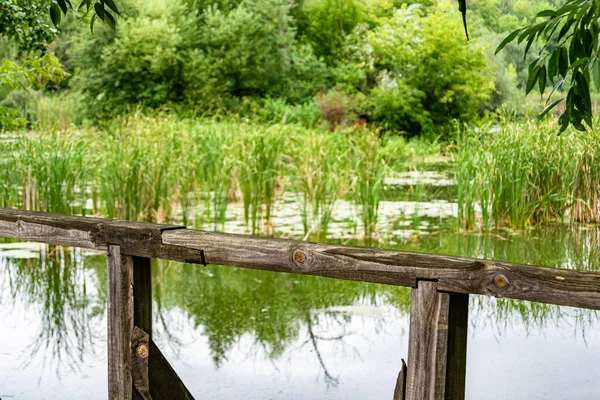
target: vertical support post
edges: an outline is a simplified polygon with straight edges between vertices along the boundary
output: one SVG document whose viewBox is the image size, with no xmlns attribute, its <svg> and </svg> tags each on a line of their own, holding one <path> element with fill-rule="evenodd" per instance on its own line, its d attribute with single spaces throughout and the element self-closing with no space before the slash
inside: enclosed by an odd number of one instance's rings
<svg viewBox="0 0 600 400">
<path fill-rule="evenodd" d="M 108 294 L 107 298 L 108 308 L 107 317 L 108 339 L 108 395 L 110 400 L 132 400 L 131 350 L 131 338 L 133 326 L 133 300 L 132 296 L 133 266 L 133 257 L 122 255 L 119 246 L 109 245 L 107 258 Z"/>
<path fill-rule="evenodd" d="M 446 379 L 445 398 L 449 400 L 464 400 L 466 391 L 466 367 L 467 345 L 468 323 L 469 294 L 450 293 L 449 298 L 450 302 L 449 306 L 448 321 L 448 344 L 446 368 Z"/>
<path fill-rule="evenodd" d="M 119 246 L 109 245 L 107 259 L 108 293 L 108 371 L 109 399 L 129 400 L 134 399 L 149 399 L 148 363 L 149 343 L 151 333 L 152 313 L 151 280 L 150 259 L 130 256 L 122 254 Z"/>
<path fill-rule="evenodd" d="M 437 283 L 429 281 L 418 281 L 418 287 L 412 290 L 406 395 L 406 400 L 463 400 L 465 395 L 466 348 L 468 313 L 468 295 L 462 295 L 437 292 Z"/>
<path fill-rule="evenodd" d="M 151 400 L 149 376 L 149 364 L 150 342 L 152 334 L 152 292 L 151 269 L 151 261 L 149 258 L 137 257 L 132 257 L 133 277 L 133 328 L 131 348 L 132 358 L 133 398 L 135 400 L 143 399 L 146 400 Z"/>
<path fill-rule="evenodd" d="M 134 307 L 133 311 L 134 321 L 134 325 L 140 328 L 151 337 L 152 335 L 152 296 L 151 273 L 151 259 L 140 257 L 133 257 L 133 297 Z"/>
</svg>

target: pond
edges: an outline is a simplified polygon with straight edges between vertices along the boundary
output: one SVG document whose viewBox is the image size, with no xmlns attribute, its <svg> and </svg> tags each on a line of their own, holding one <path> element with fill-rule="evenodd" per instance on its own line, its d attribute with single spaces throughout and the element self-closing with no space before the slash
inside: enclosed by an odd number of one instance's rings
<svg viewBox="0 0 600 400">
<path fill-rule="evenodd" d="M 402 358 L 407 359 L 410 289 L 379 285 L 216 266 L 205 267 L 153 260 L 154 339 L 196 398 L 225 399 L 391 399 Z M 0 399 L 106 399 L 106 259 L 103 254 L 82 250 L 6 241 L 0 244 L 0 348 Z M 467 399 L 600 399 L 600 382 L 597 367 L 600 356 L 599 315 L 592 311 L 471 295 L 467 366 Z M 380 241 L 373 244 L 382 247 L 596 271 L 600 270 L 600 231 L 597 226 L 547 227 L 520 232 L 500 230 L 489 233 L 458 233 L 452 227 L 456 209 L 453 179 L 438 173 L 420 174 L 412 172 L 388 178 L 385 201 L 380 205 Z M 352 204 L 337 203 L 329 232 L 333 242 L 355 244 L 359 228 L 352 220 Z M 278 236 L 302 238 L 293 196 L 287 196 L 277 205 L 273 222 Z M 239 204 L 230 206 L 225 231 L 238 232 L 245 230 Z"/>
</svg>

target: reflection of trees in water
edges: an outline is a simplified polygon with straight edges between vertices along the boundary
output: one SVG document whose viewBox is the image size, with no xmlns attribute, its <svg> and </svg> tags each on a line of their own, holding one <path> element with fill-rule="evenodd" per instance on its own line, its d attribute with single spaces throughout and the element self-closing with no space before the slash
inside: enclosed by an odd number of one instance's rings
<svg viewBox="0 0 600 400">
<path fill-rule="evenodd" d="M 190 324 L 199 329 L 207 339 L 215 366 L 223 364 L 232 348 L 245 336 L 254 338 L 255 343 L 250 352 L 259 350 L 275 361 L 286 351 L 315 351 L 315 361 L 328 384 L 336 384 L 336 373 L 328 368 L 321 349 L 332 341 L 339 345 L 336 352 L 349 349 L 344 339 L 354 332 L 347 331 L 351 318 L 347 313 L 331 312 L 333 307 L 358 305 L 391 305 L 407 316 L 410 298 L 410 289 L 315 277 L 247 270 L 226 267 L 187 265 L 165 261 L 153 262 L 154 323 L 169 344 L 176 348 L 182 343 L 181 329 Z M 84 257 L 81 250 L 68 251 L 60 247 L 41 247 L 42 251 L 36 259 L 2 259 L 0 254 L 0 265 L 7 264 L 0 271 L 0 291 L 10 293 L 14 304 L 23 303 L 39 311 L 41 321 L 40 328 L 25 358 L 32 359 L 40 353 L 59 370 L 66 368 L 76 369 L 96 345 L 105 341 L 105 329 L 99 329 L 106 308 L 106 277 L 105 256 Z M 526 235 L 501 232 L 490 235 L 455 235 L 451 234 L 424 236 L 418 245 L 402 244 L 403 249 L 489 258 L 517 262 L 568 267 L 580 267 L 585 270 L 600 270 L 599 228 L 533 231 Z M 523 326 L 527 332 L 539 331 L 552 326 L 573 330 L 574 335 L 583 335 L 598 324 L 599 314 L 591 311 L 512 300 L 471 296 L 470 326 L 479 330 L 490 325 L 499 336 L 510 326 Z M 11 312 L 11 306 L 4 304 L 2 309 Z"/>
<path fill-rule="evenodd" d="M 554 227 L 548 227 L 522 232 L 500 230 L 489 233 L 464 234 L 443 232 L 429 236 L 423 236 L 418 244 L 408 243 L 402 245 L 402 249 L 443 254 L 483 258 L 517 263 L 592 271 L 600 271 L 600 227 L 596 225 L 575 225 L 569 228 L 561 225 Z M 521 326 L 528 332 L 540 331 L 552 326 L 563 329 L 572 329 L 574 337 L 580 335 L 585 338 L 585 333 L 598 325 L 600 314 L 594 311 L 567 307 L 561 307 L 531 302 L 508 299 L 498 299 L 482 296 L 471 296 L 470 309 L 470 326 L 481 329 L 489 325 L 499 337 L 508 327 Z"/>
<path fill-rule="evenodd" d="M 5 264 L 4 272 L 0 279 L 0 287 L 4 291 L 9 289 L 13 306 L 20 303 L 33 308 L 40 314 L 39 328 L 31 344 L 23 355 L 26 365 L 41 354 L 44 366 L 53 365 L 58 375 L 65 367 L 75 371 L 83 362 L 85 356 L 93 352 L 96 340 L 104 341 L 105 332 L 97 329 L 104 313 L 106 302 L 106 281 L 101 267 L 99 272 L 95 260 L 104 266 L 104 260 L 101 256 L 84 259 L 81 250 L 69 250 L 62 247 L 40 246 L 41 251 L 38 258 L 24 259 L 0 259 L 0 265 Z"/>
<path fill-rule="evenodd" d="M 155 279 L 155 297 L 160 313 L 173 307 L 181 308 L 189 317 L 195 328 L 200 327 L 207 338 L 214 363 L 218 366 L 222 365 L 231 349 L 244 335 L 251 334 L 254 338 L 256 346 L 260 348 L 273 360 L 278 358 L 294 344 L 301 343 L 295 350 L 310 346 L 323 373 L 326 382 L 333 385 L 337 384 L 337 378 L 328 368 L 320 350 L 320 343 L 335 341 L 343 346 L 345 336 L 349 333 L 346 328 L 351 319 L 348 314 L 325 312 L 335 306 L 397 302 L 405 311 L 408 306 L 410 291 L 404 288 L 322 278 L 212 266 L 205 267 L 186 265 L 174 268 L 168 262 L 161 262 L 156 266 Z"/>
</svg>

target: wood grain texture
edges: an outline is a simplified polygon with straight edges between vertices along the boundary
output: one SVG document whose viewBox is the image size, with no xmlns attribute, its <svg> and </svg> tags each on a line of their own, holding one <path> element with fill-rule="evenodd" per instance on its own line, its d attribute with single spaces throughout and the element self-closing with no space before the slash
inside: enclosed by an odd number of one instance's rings
<svg viewBox="0 0 600 400">
<path fill-rule="evenodd" d="M 444 327 L 444 321 L 447 321 L 448 293 L 439 293 L 436 288 L 436 283 L 429 281 L 420 281 L 417 288 L 413 289 L 411 299 L 411 306 L 406 395 L 406 400 L 436 400 L 444 398 L 445 380 L 447 331 Z"/>
<path fill-rule="evenodd" d="M 131 350 L 131 337 L 133 325 L 133 303 L 132 298 L 133 258 L 122 254 L 119 246 L 110 245 L 108 249 L 107 264 L 107 271 L 108 279 L 107 283 L 108 291 L 107 301 L 108 307 L 107 319 L 108 335 L 108 392 L 110 400 L 132 400 Z"/>
<path fill-rule="evenodd" d="M 151 338 L 150 340 L 149 367 L 150 394 L 153 400 L 193 400 L 194 398 L 181 380 L 168 361 L 160 351 Z"/>
<path fill-rule="evenodd" d="M 134 393 L 134 398 L 140 398 L 146 400 L 152 400 L 150 393 L 150 386 L 148 369 L 149 345 L 150 336 L 136 325 L 132 332 L 131 347 L 132 361 L 131 359 L 132 369 L 132 379 L 135 392 Z"/>
<path fill-rule="evenodd" d="M 406 363 L 403 358 L 401 361 L 402 366 L 397 378 L 396 384 L 394 392 L 393 400 L 405 400 L 406 380 L 407 371 L 407 367 Z"/>
<path fill-rule="evenodd" d="M 436 280 L 440 291 L 511 298 L 553 304 L 595 309 L 600 309 L 600 273 L 531 266 L 468 258 L 356 247 L 330 245 L 286 240 L 188 230 L 178 226 L 106 220 L 96 218 L 64 216 L 44 213 L 0 209 L 0 235 L 34 241 L 101 249 L 106 249 L 109 244 L 118 244 L 125 254 L 142 257 L 159 258 L 201 264 L 216 264 L 256 269 L 314 275 L 343 279 L 415 287 L 418 280 Z"/>
<path fill-rule="evenodd" d="M 418 400 L 464 400 L 465 394 L 468 308 L 468 295 L 443 293 L 437 290 L 437 283 L 430 281 L 419 281 L 417 288 L 413 289 L 411 301 L 408 365 L 405 399 Z"/>
</svg>

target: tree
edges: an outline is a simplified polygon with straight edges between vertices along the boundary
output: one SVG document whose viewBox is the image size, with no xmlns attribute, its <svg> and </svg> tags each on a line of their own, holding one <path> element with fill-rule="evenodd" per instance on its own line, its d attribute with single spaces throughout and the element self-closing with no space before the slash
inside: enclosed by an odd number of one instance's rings
<svg viewBox="0 0 600 400">
<path fill-rule="evenodd" d="M 547 83 L 552 83 L 553 87 L 546 101 L 547 106 L 539 117 L 542 117 L 565 99 L 564 97 L 553 100 L 554 93 L 561 89 L 567 90 L 565 110 L 559 119 L 562 133 L 570 124 L 580 131 L 586 131 L 584 123 L 591 128 L 593 124 L 592 117 L 593 116 L 590 90 L 592 80 L 596 87 L 600 89 L 600 38 L 600 2 L 592 0 L 569 0 L 561 8 L 544 10 L 537 14 L 537 21 L 523 28 L 517 29 L 505 38 L 497 48 L 496 53 L 500 51 L 510 42 L 526 43 L 524 54 L 528 54 L 534 42 L 542 42 L 543 46 L 537 57 L 529 66 L 526 93 L 530 92 L 537 86 L 541 95 L 545 92 Z"/>
</svg>

